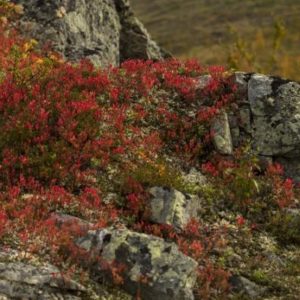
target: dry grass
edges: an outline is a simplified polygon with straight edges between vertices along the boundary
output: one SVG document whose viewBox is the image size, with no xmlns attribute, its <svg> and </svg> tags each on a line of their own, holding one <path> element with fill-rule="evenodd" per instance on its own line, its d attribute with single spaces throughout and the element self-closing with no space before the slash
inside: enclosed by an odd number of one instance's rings
<svg viewBox="0 0 300 300">
<path fill-rule="evenodd" d="M 230 66 L 249 71 L 258 71 L 275 74 L 300 80 L 299 70 L 300 66 L 300 50 L 299 46 L 300 34 L 300 1 L 296 0 L 174 0 L 131 0 L 134 9 L 154 38 L 164 47 L 175 55 L 182 58 L 195 57 L 205 64 L 227 64 L 230 59 Z M 274 25 L 279 19 L 285 29 L 285 34 L 281 38 L 276 48 L 274 42 L 278 33 Z"/>
</svg>

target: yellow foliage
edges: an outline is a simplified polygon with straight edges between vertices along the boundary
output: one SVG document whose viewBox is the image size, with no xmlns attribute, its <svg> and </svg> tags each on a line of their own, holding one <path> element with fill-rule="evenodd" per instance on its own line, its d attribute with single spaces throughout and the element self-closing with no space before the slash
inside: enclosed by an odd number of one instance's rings
<svg viewBox="0 0 300 300">
<path fill-rule="evenodd" d="M 34 39 L 29 40 L 28 42 L 24 43 L 23 48 L 24 52 L 28 52 L 34 49 L 34 47 L 39 43 Z"/>
</svg>

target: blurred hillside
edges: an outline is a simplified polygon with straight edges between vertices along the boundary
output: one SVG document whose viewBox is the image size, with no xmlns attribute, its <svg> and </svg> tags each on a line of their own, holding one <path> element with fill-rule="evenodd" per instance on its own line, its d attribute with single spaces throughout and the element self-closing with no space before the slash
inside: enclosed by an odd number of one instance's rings
<svg viewBox="0 0 300 300">
<path fill-rule="evenodd" d="M 205 64 L 227 64 L 231 67 L 238 69 L 276 74 L 300 80 L 299 70 L 300 66 L 300 50 L 299 46 L 300 36 L 300 0 L 294 0 L 171 0 L 130 0 L 135 11 L 155 39 L 165 48 L 175 55 L 182 58 L 195 57 Z"/>
</svg>

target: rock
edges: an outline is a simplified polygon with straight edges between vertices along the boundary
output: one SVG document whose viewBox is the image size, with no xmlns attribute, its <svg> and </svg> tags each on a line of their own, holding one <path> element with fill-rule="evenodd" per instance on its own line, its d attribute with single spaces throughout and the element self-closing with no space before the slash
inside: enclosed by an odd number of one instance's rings
<svg viewBox="0 0 300 300">
<path fill-rule="evenodd" d="M 246 132 L 250 134 L 252 130 L 251 129 L 251 113 L 250 108 L 245 107 L 241 107 L 243 108 L 240 108 L 239 113 L 240 127 Z"/>
<path fill-rule="evenodd" d="M 73 61 L 77 61 L 83 58 L 88 58 L 97 66 L 117 65 L 124 60 L 130 58 L 153 59 L 162 59 L 166 54 L 151 39 L 149 35 L 143 26 L 133 15 L 127 0 L 58 0 L 46 1 L 24 0 L 13 0 L 13 2 L 24 6 L 24 13 L 20 21 L 23 34 L 29 37 L 38 40 L 42 45 L 48 41 L 52 43 L 54 49 L 63 55 L 64 58 Z"/>
<path fill-rule="evenodd" d="M 288 208 L 283 211 L 281 215 L 278 215 L 274 217 L 274 223 L 277 225 L 274 228 L 275 234 L 280 241 L 285 244 L 291 244 L 300 245 L 300 209 L 298 208 Z"/>
<path fill-rule="evenodd" d="M 285 173 L 287 177 L 293 178 L 294 181 L 298 183 L 300 182 L 300 156 L 298 159 L 297 157 L 293 158 L 291 158 L 279 157 L 275 159 L 276 162 L 283 166 L 284 166 L 284 173 Z"/>
<path fill-rule="evenodd" d="M 254 145 L 259 154 L 268 156 L 299 157 L 300 153 L 299 147 L 300 143 L 300 84 L 294 82 L 290 82 L 279 87 L 274 96 L 272 97 L 256 99 L 256 102 L 262 103 L 251 107 L 252 113 L 255 114 L 253 122 L 254 130 Z M 252 96 L 252 103 L 254 100 L 254 96 Z"/>
<path fill-rule="evenodd" d="M 150 221 L 160 224 L 164 224 L 171 225 L 179 229 L 183 229 L 192 218 L 197 216 L 197 207 L 199 207 L 199 203 L 200 201 L 198 197 L 191 195 L 186 195 L 177 190 L 173 189 L 158 187 L 153 187 L 149 189 L 149 192 L 152 197 L 150 200 L 150 213 L 149 217 Z"/>
<path fill-rule="evenodd" d="M 264 251 L 266 252 L 262 253 L 265 258 L 269 261 L 270 265 L 274 265 L 278 267 L 285 267 L 286 265 L 285 261 L 279 256 L 274 253 L 275 252 L 269 251 Z"/>
<path fill-rule="evenodd" d="M 230 122 L 230 127 L 232 139 L 234 147 L 250 141 L 253 150 L 259 155 L 260 160 L 265 165 L 272 161 L 280 163 L 284 167 L 286 176 L 293 178 L 296 182 L 300 182 L 300 95 L 300 83 L 295 82 L 276 77 L 259 74 L 249 74 L 238 72 L 232 76 L 233 81 L 237 86 L 238 100 L 237 98 L 238 111 L 234 113 L 239 121 L 238 127 L 235 123 Z M 229 151 L 220 151 L 222 145 L 226 145 L 222 132 L 216 136 L 215 143 L 216 147 L 220 153 L 225 154 Z M 225 128 L 226 121 L 217 121 L 217 127 L 221 128 Z M 224 123 L 222 127 L 219 123 Z"/>
<path fill-rule="evenodd" d="M 240 143 L 240 131 L 238 127 L 234 128 L 233 128 L 230 130 L 232 139 L 232 143 L 234 147 L 238 147 Z"/>
<path fill-rule="evenodd" d="M 60 271 L 52 265 L 40 266 L 35 266 L 30 264 L 19 262 L 5 262 L 0 260 L 0 296 L 7 297 L 6 299 L 37 299 L 41 300 L 46 299 L 48 300 L 53 299 L 66 299 L 70 300 L 83 299 L 85 292 L 85 288 L 74 281 L 63 278 Z"/>
<path fill-rule="evenodd" d="M 259 167 L 261 171 L 266 171 L 268 167 L 272 164 L 273 164 L 273 160 L 272 156 L 266 156 L 258 155 L 257 158 L 257 162 Z"/>
<path fill-rule="evenodd" d="M 273 80 L 269 77 L 265 75 L 257 74 L 253 74 L 251 78 L 248 83 L 248 99 L 250 103 L 252 113 L 256 116 L 265 116 L 267 113 L 267 109 L 270 104 L 269 98 L 272 93 L 272 84 Z"/>
<path fill-rule="evenodd" d="M 156 299 L 165 300 L 188 300 L 195 299 L 192 292 L 196 279 L 197 263 L 191 258 L 186 256 L 178 250 L 178 247 L 173 243 L 169 243 L 160 238 L 144 234 L 133 232 L 126 229 L 114 229 L 110 228 L 105 230 L 91 231 L 84 237 L 77 239 L 77 245 L 87 251 L 91 258 L 90 264 L 93 269 L 94 276 L 103 276 L 106 272 L 101 264 L 95 264 L 93 260 L 98 254 L 105 261 L 109 263 L 113 263 L 125 266 L 125 270 L 123 274 L 124 284 L 124 289 L 135 296 L 139 290 L 141 299 L 148 300 Z M 106 279 L 111 280 L 109 275 L 107 274 Z"/>
<path fill-rule="evenodd" d="M 226 112 L 221 112 L 215 119 L 212 124 L 212 131 L 214 132 L 213 141 L 214 144 L 217 151 L 222 154 L 227 155 L 231 155 L 233 152 L 233 147 L 231 133 L 229 123 L 228 116 Z"/>
<path fill-rule="evenodd" d="M 244 72 L 235 72 L 232 76 L 231 78 L 233 82 L 236 86 L 237 88 L 237 92 L 241 98 L 237 100 L 240 102 L 247 101 L 248 87 L 249 74 L 248 74 Z"/>
<path fill-rule="evenodd" d="M 197 79 L 196 85 L 196 89 L 200 90 L 205 88 L 208 84 L 211 81 L 212 77 L 211 75 L 201 75 L 203 76 L 199 76 Z"/>
<path fill-rule="evenodd" d="M 118 199 L 118 194 L 114 193 L 108 193 L 103 199 L 102 201 L 106 204 L 108 204 L 112 203 Z"/>
<path fill-rule="evenodd" d="M 191 184 L 201 186 L 205 185 L 207 182 L 207 178 L 200 172 L 195 168 L 194 167 L 190 169 L 188 173 L 186 173 L 182 174 L 183 178 L 183 179 L 187 184 Z"/>
<path fill-rule="evenodd" d="M 242 296 L 246 296 L 250 298 L 251 299 L 262 299 L 261 297 L 265 291 L 265 288 L 263 288 L 253 282 L 242 276 L 236 275 L 234 275 L 230 277 L 229 281 L 232 287 L 233 291 L 234 292 Z"/>
<path fill-rule="evenodd" d="M 147 31 L 143 25 L 134 15 L 130 7 L 128 0 L 115 0 L 116 4 L 116 7 L 120 17 L 121 28 L 120 39 L 120 60 L 123 61 L 133 58 L 142 59 L 146 59 L 159 60 L 170 55 L 165 52 L 153 41 Z"/>
<path fill-rule="evenodd" d="M 228 117 L 230 129 L 231 136 L 232 142 L 233 147 L 238 147 L 238 146 L 240 142 L 240 134 L 239 121 L 238 119 L 233 112 L 230 112 L 228 115 Z"/>
<path fill-rule="evenodd" d="M 80 234 L 85 232 L 93 226 L 93 224 L 86 221 L 77 217 L 57 212 L 51 214 L 49 219 L 54 221 L 56 226 L 59 228 L 63 227 L 67 227 L 71 228 L 72 227 Z"/>
</svg>

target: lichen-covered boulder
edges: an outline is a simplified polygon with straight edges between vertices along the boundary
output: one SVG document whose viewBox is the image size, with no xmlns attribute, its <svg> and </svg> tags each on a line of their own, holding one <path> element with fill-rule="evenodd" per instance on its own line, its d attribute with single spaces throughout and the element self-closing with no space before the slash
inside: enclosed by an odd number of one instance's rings
<svg viewBox="0 0 300 300">
<path fill-rule="evenodd" d="M 250 74 L 239 72 L 233 75 L 233 81 L 237 87 L 237 99 L 238 109 L 235 115 L 238 121 L 237 124 L 230 124 L 230 130 L 235 133 L 234 141 L 235 146 L 251 141 L 252 149 L 265 161 L 269 161 L 278 162 L 283 165 L 286 175 L 298 182 L 300 181 L 300 95 L 300 83 L 276 77 L 259 74 Z"/>
<path fill-rule="evenodd" d="M 6 260 L 7 255 L 4 253 L 0 253 L 0 298 L 5 299 L 31 299 L 48 300 L 61 299 L 76 300 L 83 299 L 86 295 L 86 289 L 81 285 L 72 280 L 68 280 L 62 276 L 61 272 L 55 267 L 51 265 L 36 266 L 28 263 L 18 262 L 19 261 L 12 262 Z"/>
<path fill-rule="evenodd" d="M 43 44 L 49 40 L 52 44 L 54 49 L 60 53 L 67 59 L 73 61 L 77 61 L 83 58 L 88 58 L 97 66 L 117 65 L 124 60 L 130 58 L 153 59 L 161 59 L 165 54 L 151 39 L 149 35 L 141 23 L 135 18 L 127 0 L 58 0 L 46 1 L 24 0 L 13 0 L 13 2 L 24 6 L 24 13 L 21 19 L 21 26 L 24 35 L 34 38 Z"/>
<path fill-rule="evenodd" d="M 153 187 L 149 189 L 149 193 L 151 196 L 149 206 L 149 219 L 154 223 L 171 225 L 179 229 L 183 229 L 192 218 L 197 216 L 197 208 L 199 208 L 200 203 L 200 199 L 196 196 L 192 195 L 184 194 L 172 188 Z"/>
<path fill-rule="evenodd" d="M 90 255 L 90 262 L 94 276 L 105 276 L 105 270 L 101 264 L 96 264 L 94 260 L 99 255 L 103 261 L 120 265 L 125 266 L 125 270 L 123 273 L 124 285 L 124 289 L 133 295 L 140 294 L 141 299 L 148 300 L 156 299 L 165 300 L 189 300 L 194 299 L 192 291 L 196 280 L 197 263 L 191 258 L 186 256 L 178 250 L 178 247 L 173 243 L 169 243 L 160 238 L 153 236 L 130 231 L 126 229 L 111 229 L 91 231 L 85 236 L 78 239 L 76 243 L 80 247 L 86 250 Z M 109 280 L 109 275 L 106 276 Z"/>
<path fill-rule="evenodd" d="M 249 82 L 249 98 L 252 112 L 254 116 L 253 122 L 254 130 L 254 137 L 255 147 L 261 155 L 296 157 L 300 155 L 299 145 L 300 147 L 300 84 L 293 82 L 285 83 L 281 85 L 276 89 L 272 89 L 272 84 L 275 80 L 270 78 L 261 83 L 262 87 L 257 84 L 257 88 L 253 88 L 252 79 Z"/>
<path fill-rule="evenodd" d="M 238 88 L 239 92 L 243 91 L 244 96 L 239 100 L 239 126 L 252 137 L 253 147 L 260 155 L 272 157 L 283 157 L 287 158 L 296 157 L 300 157 L 300 152 L 299 148 L 300 142 L 300 85 L 299 83 L 275 77 L 259 74 L 246 74 L 240 72 L 234 75 L 234 81 Z"/>
</svg>

